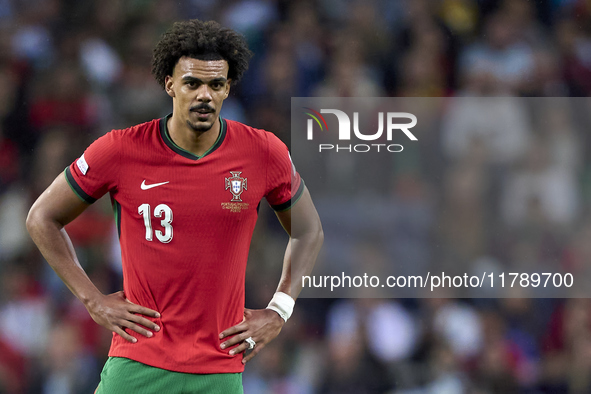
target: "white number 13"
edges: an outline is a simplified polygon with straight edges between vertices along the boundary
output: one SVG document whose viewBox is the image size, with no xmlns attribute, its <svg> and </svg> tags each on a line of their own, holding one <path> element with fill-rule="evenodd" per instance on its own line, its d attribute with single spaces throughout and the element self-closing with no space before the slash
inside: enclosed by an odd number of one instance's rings
<svg viewBox="0 0 591 394">
<path fill-rule="evenodd" d="M 171 224 L 173 219 L 173 214 L 171 208 L 165 204 L 160 204 L 155 207 L 154 214 L 155 218 L 161 218 L 164 213 L 164 217 L 161 221 L 161 225 L 165 231 L 156 230 L 155 233 L 158 240 L 163 243 L 169 243 L 173 237 L 173 229 Z M 146 240 L 151 241 L 153 240 L 153 233 L 151 221 L 150 204 L 143 204 L 138 207 L 138 213 L 143 216 L 145 228 L 146 228 L 145 236 Z"/>
</svg>

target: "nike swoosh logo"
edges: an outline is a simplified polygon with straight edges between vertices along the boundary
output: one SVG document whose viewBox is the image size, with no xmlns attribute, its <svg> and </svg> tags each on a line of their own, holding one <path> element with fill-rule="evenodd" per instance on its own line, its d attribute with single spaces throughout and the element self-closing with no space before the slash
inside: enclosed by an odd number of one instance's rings
<svg viewBox="0 0 591 394">
<path fill-rule="evenodd" d="M 160 183 L 153 184 L 147 185 L 145 184 L 145 180 L 144 180 L 141 185 L 141 189 L 144 190 L 146 190 L 159 186 L 169 183 L 169 181 Z"/>
</svg>

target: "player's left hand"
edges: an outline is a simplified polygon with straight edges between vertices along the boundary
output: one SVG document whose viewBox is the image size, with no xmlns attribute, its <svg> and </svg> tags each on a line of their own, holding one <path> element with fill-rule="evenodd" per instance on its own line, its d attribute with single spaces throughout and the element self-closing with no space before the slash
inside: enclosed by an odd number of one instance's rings
<svg viewBox="0 0 591 394">
<path fill-rule="evenodd" d="M 234 336 L 221 344 L 221 349 L 226 349 L 238 344 L 240 344 L 229 352 L 230 355 L 237 355 L 242 353 L 247 350 L 249 345 L 244 340 L 250 337 L 257 343 L 253 350 L 242 359 L 243 365 L 257 355 L 259 351 L 279 334 L 285 322 L 275 311 L 269 309 L 255 310 L 245 308 L 243 321 L 236 325 L 227 329 L 220 333 L 219 338 L 222 339 L 234 335 Z"/>
</svg>

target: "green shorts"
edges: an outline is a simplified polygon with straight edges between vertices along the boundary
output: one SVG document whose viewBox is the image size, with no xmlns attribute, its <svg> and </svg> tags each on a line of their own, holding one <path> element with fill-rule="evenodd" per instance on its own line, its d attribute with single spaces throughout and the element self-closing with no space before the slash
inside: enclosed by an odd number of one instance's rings
<svg viewBox="0 0 591 394">
<path fill-rule="evenodd" d="M 187 394 L 213 393 L 226 394 L 243 394 L 242 373 L 208 374 L 193 374 L 170 371 L 150 366 L 130 359 L 118 357 L 110 357 L 105 364 L 101 374 L 101 380 L 95 394 L 128 394 L 133 393 L 150 394 L 154 393 Z"/>
</svg>

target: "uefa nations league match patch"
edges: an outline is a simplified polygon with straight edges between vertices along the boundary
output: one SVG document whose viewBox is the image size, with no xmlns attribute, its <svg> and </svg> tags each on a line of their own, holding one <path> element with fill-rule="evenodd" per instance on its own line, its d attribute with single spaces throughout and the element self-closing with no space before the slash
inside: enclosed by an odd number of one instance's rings
<svg viewBox="0 0 591 394">
<path fill-rule="evenodd" d="M 84 153 L 77 161 L 76 163 L 83 175 L 86 175 L 87 172 L 89 167 L 84 157 Z"/>
</svg>

